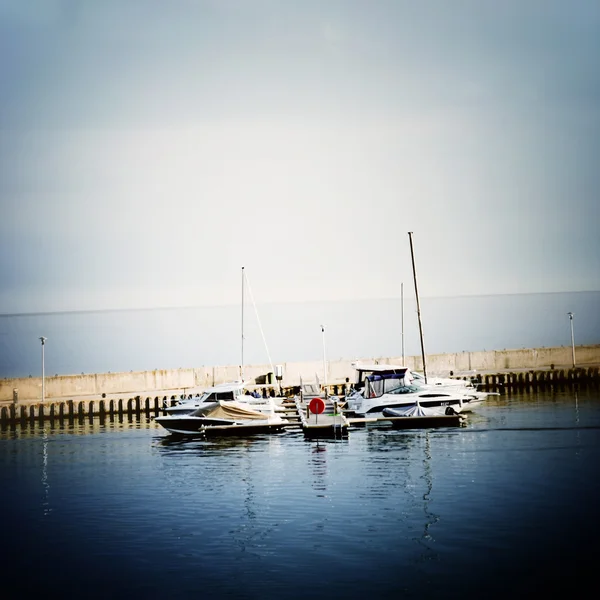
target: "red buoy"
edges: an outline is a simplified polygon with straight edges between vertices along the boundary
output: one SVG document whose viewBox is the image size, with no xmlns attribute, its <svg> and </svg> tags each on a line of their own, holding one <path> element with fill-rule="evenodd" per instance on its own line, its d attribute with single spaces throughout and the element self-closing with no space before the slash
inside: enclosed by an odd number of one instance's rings
<svg viewBox="0 0 600 600">
<path fill-rule="evenodd" d="M 325 409 L 325 401 L 319 397 L 315 397 L 310 401 L 309 406 L 310 411 L 314 414 L 322 414 Z"/>
</svg>

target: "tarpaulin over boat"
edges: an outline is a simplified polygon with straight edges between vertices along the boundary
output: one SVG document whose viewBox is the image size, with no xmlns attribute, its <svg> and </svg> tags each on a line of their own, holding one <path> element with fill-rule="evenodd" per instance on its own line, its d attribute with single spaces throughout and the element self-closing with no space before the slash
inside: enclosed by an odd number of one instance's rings
<svg viewBox="0 0 600 600">
<path fill-rule="evenodd" d="M 443 415 L 446 407 L 422 407 L 418 402 L 408 407 L 384 408 L 382 412 L 383 415 L 393 417 L 397 416 L 408 417 L 413 417 L 436 416 Z"/>
<path fill-rule="evenodd" d="M 235 420 L 243 420 L 266 419 L 267 417 L 264 413 L 248 408 L 238 403 L 232 402 L 216 402 L 198 409 L 191 414 L 191 416 L 199 416 Z"/>
</svg>

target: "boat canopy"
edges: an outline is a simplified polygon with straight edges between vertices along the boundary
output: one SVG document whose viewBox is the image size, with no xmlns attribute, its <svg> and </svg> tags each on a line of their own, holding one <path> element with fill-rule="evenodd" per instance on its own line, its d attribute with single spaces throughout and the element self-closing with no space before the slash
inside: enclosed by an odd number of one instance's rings
<svg viewBox="0 0 600 600">
<path fill-rule="evenodd" d="M 393 374 L 403 376 L 408 369 L 404 366 L 385 364 L 352 363 L 357 372 L 356 381 L 356 385 L 357 389 L 362 388 L 366 379 L 373 374 Z"/>
<path fill-rule="evenodd" d="M 192 412 L 190 416 L 217 418 L 235 420 L 246 420 L 265 419 L 265 414 L 260 412 L 240 405 L 241 404 L 219 401 L 197 409 L 196 411 Z"/>
<path fill-rule="evenodd" d="M 391 373 L 373 374 L 366 377 L 365 382 L 365 397 L 370 398 L 376 398 L 381 396 L 386 393 L 392 393 L 399 388 L 405 388 L 409 386 L 412 380 L 406 373 L 407 369 L 403 368 L 402 372 L 396 373 Z"/>
</svg>

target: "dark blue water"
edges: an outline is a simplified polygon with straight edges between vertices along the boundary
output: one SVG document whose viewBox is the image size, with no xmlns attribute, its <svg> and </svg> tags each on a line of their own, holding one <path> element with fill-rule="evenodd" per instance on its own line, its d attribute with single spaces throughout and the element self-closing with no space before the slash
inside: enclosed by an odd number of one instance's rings
<svg viewBox="0 0 600 600">
<path fill-rule="evenodd" d="M 45 375 L 131 371 L 241 364 L 241 331 L 240 306 L 219 306 L 145 310 L 76 312 L 21 315 L 0 315 L 0 377 L 41 376 L 41 358 L 40 335 L 48 338 L 45 347 Z M 574 312 L 574 337 L 576 345 L 600 343 L 600 292 L 570 292 L 568 293 L 474 296 L 447 298 L 423 298 L 421 309 L 426 353 L 431 354 L 451 352 L 509 349 L 571 345 L 570 322 L 566 312 Z M 399 299 L 264 304 L 257 306 L 258 320 L 252 307 L 247 308 L 244 330 L 246 340 L 244 350 L 246 364 L 274 364 L 299 361 L 321 361 L 323 352 L 321 324 L 325 325 L 326 354 L 329 360 L 377 357 L 400 357 L 402 353 L 402 303 Z M 415 300 L 407 293 L 404 310 L 405 350 L 407 356 L 421 356 Z M 368 278 L 356 285 L 368 284 Z"/>
<path fill-rule="evenodd" d="M 596 513 L 600 502 L 600 392 L 596 389 L 494 397 L 470 416 L 467 428 L 403 432 L 371 427 L 351 430 L 348 441 L 307 442 L 299 432 L 242 439 L 176 441 L 145 416 L 136 421 L 25 426 L 0 431 L 0 498 L 2 509 L 2 598 L 25 598 L 55 592 L 63 598 L 302 598 L 306 597 L 437 598 L 527 597 L 561 588 L 574 593 L 592 584 L 600 530 Z"/>
</svg>

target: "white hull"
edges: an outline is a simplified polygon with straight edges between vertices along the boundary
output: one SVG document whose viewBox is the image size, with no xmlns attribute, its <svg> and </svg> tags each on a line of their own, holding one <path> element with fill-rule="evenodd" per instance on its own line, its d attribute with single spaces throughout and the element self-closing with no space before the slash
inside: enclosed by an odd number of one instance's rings
<svg viewBox="0 0 600 600">
<path fill-rule="evenodd" d="M 267 418 L 263 420 L 258 419 L 248 420 L 237 420 L 215 419 L 186 415 L 178 416 L 157 417 L 155 420 L 170 433 L 180 435 L 196 435 L 214 432 L 227 433 L 247 433 L 253 431 L 259 432 L 278 427 L 282 427 L 287 423 L 281 417 L 277 416 Z"/>
<path fill-rule="evenodd" d="M 424 391 L 422 392 L 403 394 L 385 394 L 376 398 L 364 398 L 358 394 L 348 398 L 347 410 L 354 412 L 358 417 L 381 417 L 384 408 L 410 409 L 417 402 L 426 409 L 435 408 L 440 408 L 444 411 L 446 407 L 451 406 L 458 414 L 462 411 L 465 404 L 466 395 L 439 392 L 434 398 L 434 392 Z"/>
</svg>

